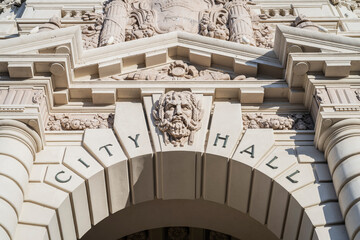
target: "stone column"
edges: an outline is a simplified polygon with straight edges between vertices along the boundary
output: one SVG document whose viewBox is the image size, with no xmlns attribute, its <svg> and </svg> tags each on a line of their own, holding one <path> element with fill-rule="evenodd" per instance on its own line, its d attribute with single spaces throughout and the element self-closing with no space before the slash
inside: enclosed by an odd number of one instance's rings
<svg viewBox="0 0 360 240">
<path fill-rule="evenodd" d="M 229 19 L 230 37 L 230 41 L 246 44 L 254 45 L 255 47 L 255 42 L 251 16 L 248 10 L 246 5 L 248 1 L 240 0 L 235 0 L 228 3 L 224 6 L 229 12 Z"/>
<path fill-rule="evenodd" d="M 103 25 L 103 28 L 100 37 L 100 46 L 104 46 L 114 44 L 125 41 L 125 30 L 128 18 L 127 10 L 126 5 L 122 0 L 115 0 L 110 3 Z"/>
<path fill-rule="evenodd" d="M 0 240 L 6 240 L 13 239 L 21 210 L 22 205 L 28 182 L 30 172 L 32 168 L 35 155 L 41 148 L 41 140 L 38 134 L 23 123 L 13 120 L 0 120 L 0 214 Z"/>
<path fill-rule="evenodd" d="M 348 233 L 351 240 L 356 239 L 356 240 L 360 239 L 360 119 L 345 119 L 347 120 L 342 120 L 329 127 L 320 137 L 317 143 L 318 148 L 323 151 L 328 162 L 329 169 L 332 176 L 334 186 L 339 199 L 339 203 L 345 222 Z"/>
</svg>

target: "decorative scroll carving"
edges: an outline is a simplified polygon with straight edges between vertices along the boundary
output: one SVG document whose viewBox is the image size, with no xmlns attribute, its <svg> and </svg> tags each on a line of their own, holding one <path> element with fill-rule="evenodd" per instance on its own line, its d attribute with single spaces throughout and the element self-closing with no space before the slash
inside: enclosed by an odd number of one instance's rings
<svg viewBox="0 0 360 240">
<path fill-rule="evenodd" d="M 114 119 L 114 114 L 97 114 L 90 116 L 86 116 L 74 115 L 70 116 L 69 114 L 56 114 L 54 115 L 50 115 L 45 130 L 50 131 L 73 130 L 95 129 L 102 128 L 112 128 Z"/>
<path fill-rule="evenodd" d="M 284 116 L 266 116 L 260 113 L 248 113 L 243 115 L 243 119 L 244 129 L 252 129 L 267 128 L 271 128 L 275 130 L 292 130 L 290 129 L 299 130 L 312 130 L 314 127 L 314 125 L 310 115 L 306 114 L 291 114 Z"/>
<path fill-rule="evenodd" d="M 81 27 L 82 31 L 83 46 L 86 49 L 96 48 L 98 46 L 100 34 L 102 27 L 103 22 L 103 18 L 102 14 L 100 14 L 92 12 L 86 12 L 80 17 L 85 21 L 91 21 L 96 20 L 95 24 L 88 24 Z"/>
<path fill-rule="evenodd" d="M 32 103 L 37 104 L 41 102 L 45 97 L 45 95 L 43 91 L 41 90 L 37 91 L 36 90 L 33 94 L 32 99 Z"/>
<path fill-rule="evenodd" d="M 201 121 L 203 113 L 203 110 L 201 106 L 201 101 L 192 93 L 188 91 L 179 92 L 171 91 L 161 95 L 160 99 L 157 102 L 153 114 L 155 124 L 163 134 L 165 145 L 170 143 L 176 146 L 183 146 L 187 143 L 192 146 L 194 140 L 195 132 L 201 128 Z"/>
<path fill-rule="evenodd" d="M 142 231 L 135 233 L 127 236 L 126 239 L 129 240 L 147 240 L 147 235 L 146 231 Z"/>
<path fill-rule="evenodd" d="M 227 235 L 226 234 L 214 231 L 209 231 L 209 240 L 230 240 L 230 237 Z"/>
<path fill-rule="evenodd" d="M 59 29 L 61 28 L 61 19 L 58 17 L 54 16 L 49 19 L 49 22 L 45 23 L 39 27 L 39 32 L 43 32 L 48 31 Z"/>
<path fill-rule="evenodd" d="M 115 0 L 111 2 L 107 8 L 106 15 L 104 21 L 103 28 L 100 35 L 100 39 L 99 46 L 105 46 L 125 41 L 125 30 L 127 22 L 128 17 L 127 4 L 121 0 Z"/>
<path fill-rule="evenodd" d="M 200 22 L 200 30 L 199 34 L 210 37 L 225 40 L 229 40 L 229 34 L 230 34 L 229 30 L 227 26 L 228 18 L 228 11 L 222 8 L 219 8 L 221 9 L 210 11 L 206 11 L 202 17 L 201 21 Z"/>
<path fill-rule="evenodd" d="M 154 11 L 151 10 L 148 4 L 141 3 L 137 2 L 132 4 L 133 8 L 133 9 L 130 13 L 130 15 L 125 32 L 125 40 L 127 41 L 148 37 L 150 37 L 156 34 L 156 30 L 154 26 Z"/>
<path fill-rule="evenodd" d="M 158 70 L 154 69 L 141 70 L 134 73 L 131 73 L 124 76 L 116 76 L 118 75 L 111 76 L 112 79 L 119 80 L 153 80 L 158 81 L 187 80 L 236 80 L 255 79 L 250 77 L 248 78 L 243 75 L 236 76 L 235 78 L 231 78 L 229 74 L 214 70 L 209 69 L 201 70 L 192 65 L 189 65 L 180 60 L 178 60 L 163 68 Z"/>
<path fill-rule="evenodd" d="M 316 31 L 327 32 L 329 31 L 325 28 L 319 25 L 313 23 L 304 15 L 299 15 L 295 20 L 294 22 L 294 26 L 298 28 L 301 28 Z"/>
<path fill-rule="evenodd" d="M 188 240 L 189 238 L 189 229 L 186 227 L 169 227 L 168 230 L 168 239 L 171 240 Z"/>
</svg>

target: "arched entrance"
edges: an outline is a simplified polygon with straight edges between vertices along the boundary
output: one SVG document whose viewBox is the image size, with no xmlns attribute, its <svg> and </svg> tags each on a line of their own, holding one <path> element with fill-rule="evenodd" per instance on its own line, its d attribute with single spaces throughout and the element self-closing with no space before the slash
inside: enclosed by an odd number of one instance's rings
<svg viewBox="0 0 360 240">
<path fill-rule="evenodd" d="M 52 155 L 47 151 L 40 152 L 41 160 L 55 158 L 60 159 L 50 164 L 39 166 L 39 180 L 32 176 L 19 219 L 19 228 L 26 229 L 25 225 L 46 227 L 46 235 L 41 239 L 100 239 L 115 240 L 137 232 L 151 229 L 178 226 L 207 229 L 223 233 L 241 239 L 327 239 L 336 236 L 346 236 L 342 217 L 332 183 L 324 182 L 312 163 L 324 161 L 323 155 L 312 146 L 312 139 L 303 132 L 290 131 L 285 134 L 268 129 L 249 129 L 243 131 L 241 108 L 238 102 L 216 102 L 213 110 L 211 97 L 201 95 L 203 112 L 198 130 L 194 136 L 187 138 L 188 144 L 172 139 L 176 134 L 166 137 L 165 132 L 160 131 L 159 122 L 161 110 L 153 103 L 162 101 L 159 93 L 144 97 L 144 102 L 117 102 L 114 129 L 86 129 L 78 142 L 53 149 Z M 183 110 L 174 103 L 170 113 Z M 186 103 L 180 106 L 186 111 Z"/>
</svg>

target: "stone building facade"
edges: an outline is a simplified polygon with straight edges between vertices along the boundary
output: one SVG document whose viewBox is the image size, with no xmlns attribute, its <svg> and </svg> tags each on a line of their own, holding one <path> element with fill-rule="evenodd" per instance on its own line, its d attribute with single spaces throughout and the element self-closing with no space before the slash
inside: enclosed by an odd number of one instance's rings
<svg viewBox="0 0 360 240">
<path fill-rule="evenodd" d="M 1 0 L 0 8 L 0 240 L 67 240 L 116 239 L 167 240 L 231 239 L 360 240 L 360 42 L 360 2 L 356 0 L 192 0 L 78 0 Z"/>
</svg>

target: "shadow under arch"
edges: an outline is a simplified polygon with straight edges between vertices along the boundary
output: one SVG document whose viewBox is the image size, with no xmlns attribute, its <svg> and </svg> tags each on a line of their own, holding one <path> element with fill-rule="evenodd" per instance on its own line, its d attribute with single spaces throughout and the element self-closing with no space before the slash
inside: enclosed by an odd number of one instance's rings
<svg viewBox="0 0 360 240">
<path fill-rule="evenodd" d="M 120 238 L 140 231 L 156 228 L 178 226 L 183 226 L 209 229 L 227 234 L 240 239 L 251 240 L 257 240 L 262 239 L 273 240 L 278 239 L 272 232 L 263 225 L 252 218 L 248 215 L 226 205 L 200 199 L 195 200 L 154 200 L 130 206 L 116 213 L 111 215 L 90 229 L 80 240 L 97 240 L 101 239 L 112 240 L 116 240 Z"/>
</svg>

